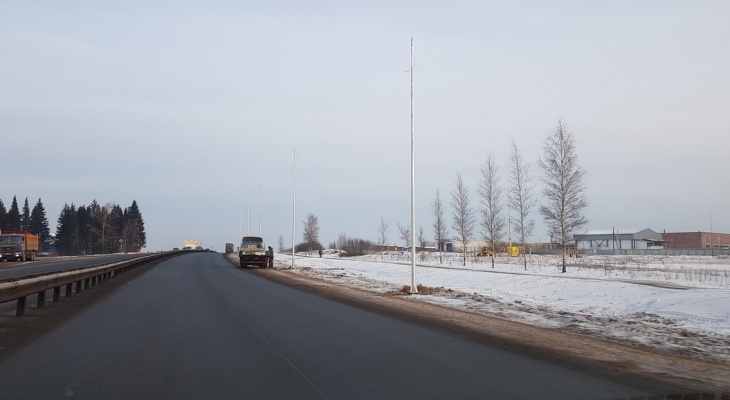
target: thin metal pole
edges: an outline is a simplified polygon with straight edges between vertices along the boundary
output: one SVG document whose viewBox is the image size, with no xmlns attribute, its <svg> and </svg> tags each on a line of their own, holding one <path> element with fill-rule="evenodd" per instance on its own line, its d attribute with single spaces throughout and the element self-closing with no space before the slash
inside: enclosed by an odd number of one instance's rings
<svg viewBox="0 0 730 400">
<path fill-rule="evenodd" d="M 415 128 L 414 105 L 414 59 L 413 52 L 414 42 L 412 37 L 411 40 L 411 95 L 411 250 L 412 272 L 412 277 L 411 294 L 417 294 L 418 292 L 416 284 L 416 249 L 415 236 L 416 228 L 415 205 Z"/>
<path fill-rule="evenodd" d="M 262 237 L 262 203 L 261 190 L 261 186 L 260 184 L 259 191 L 259 236 Z"/>
<path fill-rule="evenodd" d="M 294 155 L 293 178 L 293 217 L 292 224 L 293 222 L 292 235 L 292 268 L 294 267 L 295 261 L 295 254 L 296 220 L 296 150 L 294 150 Z"/>
</svg>

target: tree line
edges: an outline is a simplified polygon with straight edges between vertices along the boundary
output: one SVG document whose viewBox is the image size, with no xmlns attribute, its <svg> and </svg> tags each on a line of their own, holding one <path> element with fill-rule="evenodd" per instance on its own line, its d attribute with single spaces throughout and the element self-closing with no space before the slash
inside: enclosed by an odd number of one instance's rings
<svg viewBox="0 0 730 400">
<path fill-rule="evenodd" d="M 50 236 L 50 232 L 45 209 L 40 197 L 31 211 L 28 199 L 26 196 L 22 212 L 21 214 L 17 199 L 14 195 L 9 211 L 0 199 L 0 231 L 27 231 L 33 234 L 38 235 L 41 242 L 47 240 Z"/>
<path fill-rule="evenodd" d="M 89 206 L 81 206 L 77 207 L 73 204 L 65 204 L 58 218 L 58 223 L 56 231 L 56 247 L 60 254 L 74 255 L 79 254 L 104 254 L 120 252 L 136 252 L 146 246 L 146 236 L 143 219 L 135 199 L 129 207 L 122 209 L 120 205 L 111 203 L 101 205 L 94 199 Z"/>
<path fill-rule="evenodd" d="M 57 220 L 55 247 L 59 255 L 104 254 L 118 252 L 136 252 L 147 245 L 143 219 L 135 199 L 129 207 L 123 209 L 117 204 L 108 203 L 102 206 L 95 199 L 90 205 L 77 207 L 73 204 L 65 204 Z M 27 196 L 21 213 L 16 196 L 8 210 L 0 199 L 0 231 L 26 231 L 39 236 L 40 243 L 47 243 L 51 238 L 49 223 L 44 206 L 40 198 L 31 211 Z"/>
<path fill-rule="evenodd" d="M 455 189 L 451 192 L 454 228 L 457 239 L 465 243 L 474 237 L 477 221 L 481 230 L 481 238 L 495 248 L 497 242 L 504 242 L 507 226 L 514 232 L 516 244 L 524 248 L 533 232 L 535 224 L 531 214 L 538 203 L 535 197 L 531 164 L 524 159 L 514 139 L 507 164 L 506 183 L 507 200 L 504 199 L 502 182 L 498 164 L 490 153 L 481 169 L 481 178 L 477 191 L 478 198 L 482 206 L 477 215 L 470 203 L 470 193 L 458 173 Z M 543 141 L 543 154 L 537 159 L 537 165 L 543 173 L 539 180 L 543 183 L 543 202 L 537 208 L 547 226 L 552 243 L 562 249 L 562 272 L 566 272 L 566 253 L 575 233 L 589 222 L 583 214 L 583 210 L 588 204 L 585 198 L 585 171 L 578 163 L 575 138 L 563 121 L 558 121 L 556 128 L 547 134 Z M 438 191 L 432 205 L 437 222 L 444 211 Z M 433 223 L 438 242 L 444 239 L 443 226 Z M 509 219 L 505 215 L 505 205 L 510 213 Z M 527 259 L 523 251 L 524 266 L 527 267 Z M 464 262 L 467 255 L 464 248 Z"/>
<path fill-rule="evenodd" d="M 534 191 L 532 165 L 524 159 L 516 143 L 513 139 L 507 164 L 506 178 L 501 175 L 499 166 L 494 156 L 490 153 L 481 169 L 481 177 L 476 191 L 481 208 L 474 209 L 470 192 L 459 172 L 451 194 L 452 228 L 455 232 L 453 238 L 464 243 L 464 266 L 466 262 L 466 243 L 475 238 L 477 234 L 495 250 L 498 243 L 503 243 L 509 227 L 514 235 L 514 243 L 521 246 L 525 270 L 528 266 L 524 249 L 536 225 L 531 215 L 538 204 Z M 540 179 L 543 184 L 543 203 L 537 207 L 548 228 L 552 243 L 562 249 L 562 272 L 566 272 L 566 253 L 575 233 L 589 222 L 583 214 L 583 210 L 588 204 L 585 198 L 585 171 L 578 163 L 575 137 L 563 121 L 558 121 L 557 126 L 543 138 L 543 153 L 536 162 L 542 173 Z M 438 189 L 431 204 L 434 218 L 433 227 L 434 238 L 438 247 L 449 238 L 448 223 L 444 216 L 446 206 Z M 319 227 L 317 217 L 310 213 L 304 221 L 304 241 L 295 247 L 295 251 L 311 251 L 323 248 L 318 241 Z M 346 251 L 352 255 L 362 254 L 366 249 L 372 246 L 372 242 L 340 234 L 337 241 L 330 243 L 330 247 Z M 398 222 L 397 229 L 407 248 L 412 245 L 414 232 L 407 226 L 401 226 Z M 381 216 L 377 245 L 387 246 L 388 225 Z M 416 234 L 417 243 L 423 248 L 426 241 L 422 227 Z M 279 251 L 283 251 L 283 236 L 279 236 Z M 509 219 L 505 214 L 507 210 L 510 214 Z M 492 256 L 492 267 L 495 262 Z"/>
<path fill-rule="evenodd" d="M 438 189 L 431 204 L 433 215 L 433 232 L 435 241 L 440 250 L 441 244 L 452 238 L 463 243 L 463 262 L 466 263 L 466 243 L 476 238 L 483 240 L 495 251 L 498 243 L 505 243 L 508 227 L 512 233 L 509 238 L 522 249 L 524 268 L 528 268 L 524 249 L 534 230 L 535 224 L 532 214 L 538 204 L 534 191 L 532 165 L 524 159 L 515 141 L 513 139 L 506 167 L 506 176 L 500 175 L 500 168 L 494 156 L 489 153 L 482 168 L 476 192 L 481 207 L 475 208 L 472 203 L 472 194 L 458 172 L 449 205 L 451 209 L 453 237 L 449 237 L 449 224 L 444 215 L 447 207 Z M 543 203 L 537 207 L 547 226 L 552 243 L 562 249 L 562 272 L 566 272 L 566 253 L 575 233 L 589 222 L 583 214 L 583 210 L 588 204 L 585 198 L 585 171 L 578 163 L 575 138 L 563 121 L 558 121 L 556 128 L 547 134 L 543 141 L 543 153 L 536 162 L 542 173 L 540 180 L 543 184 Z M 405 241 L 407 247 L 411 246 L 413 236 L 409 228 L 397 224 L 401 239 Z M 381 217 L 378 244 L 385 245 L 387 241 L 388 224 Z M 423 248 L 424 236 L 422 227 L 417 235 L 418 242 Z M 492 256 L 492 267 L 495 262 Z"/>
</svg>

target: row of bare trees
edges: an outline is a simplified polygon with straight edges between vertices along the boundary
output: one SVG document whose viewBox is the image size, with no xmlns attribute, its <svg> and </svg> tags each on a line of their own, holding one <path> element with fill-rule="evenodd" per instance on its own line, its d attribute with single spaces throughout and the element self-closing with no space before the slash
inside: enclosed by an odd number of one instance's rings
<svg viewBox="0 0 730 400">
<path fill-rule="evenodd" d="M 534 185 L 530 163 L 524 159 L 517 144 L 513 139 L 509 158 L 507 163 L 506 188 L 503 184 L 499 166 L 493 155 L 489 154 L 481 170 L 481 177 L 476 190 L 481 207 L 476 214 L 472 206 L 469 189 L 458 172 L 455 187 L 451 193 L 452 227 L 455 232 L 455 238 L 464 244 L 463 261 L 466 265 L 466 243 L 473 239 L 478 221 L 482 239 L 491 245 L 491 250 L 495 250 L 498 242 L 503 242 L 507 228 L 514 233 L 517 244 L 524 248 L 535 228 L 535 223 L 531 216 L 534 207 L 538 204 L 534 194 Z M 536 163 L 542 172 L 541 181 L 543 185 L 543 202 L 539 206 L 539 211 L 547 226 L 553 242 L 562 248 L 562 272 L 566 272 L 566 252 L 574 234 L 588 223 L 582 211 L 588 205 L 585 196 L 585 170 L 579 165 L 574 135 L 569 131 L 563 121 L 558 121 L 557 126 L 543 140 L 543 153 Z M 449 233 L 444 215 L 445 207 L 438 189 L 431 205 L 434 217 L 433 231 L 441 262 L 441 248 Z M 318 239 L 319 228 L 317 218 L 310 213 L 304 223 L 304 241 L 311 250 L 319 246 Z M 342 233 L 336 243 L 330 244 L 342 249 L 349 247 L 354 253 L 360 253 L 370 242 L 357 239 L 348 238 Z M 413 233 L 409 227 L 398 224 L 397 228 L 407 247 L 413 246 Z M 382 246 L 387 244 L 388 225 L 381 216 L 378 244 Z M 417 239 L 421 247 L 425 247 L 425 235 L 421 227 Z M 522 251 L 524 267 L 527 270 L 527 257 Z M 279 248 L 283 247 L 283 237 L 279 237 Z M 505 205 L 510 216 L 505 216 Z"/>
<path fill-rule="evenodd" d="M 585 171 L 578 163 L 574 136 L 562 121 L 558 121 L 557 127 L 543 139 L 543 153 L 536 163 L 542 172 L 541 181 L 543 185 L 543 202 L 539 206 L 539 210 L 555 243 L 562 248 L 562 272 L 566 272 L 566 250 L 574 234 L 588 223 L 582 211 L 588 205 L 585 196 Z M 481 169 L 481 178 L 478 185 L 477 194 L 482 207 L 479 211 L 479 223 L 483 240 L 491 244 L 492 249 L 505 238 L 505 230 L 508 226 L 514 233 L 518 244 L 524 248 L 534 230 L 535 222 L 530 216 L 537 203 L 534 192 L 530 163 L 524 159 L 514 139 L 507 166 L 506 187 L 507 198 L 505 203 L 500 169 L 494 157 L 490 154 Z M 471 204 L 470 192 L 458 173 L 455 188 L 451 193 L 452 225 L 458 239 L 464 243 L 464 265 L 466 261 L 466 243 L 474 237 L 477 218 Z M 443 216 L 444 207 L 438 189 L 432 204 L 434 215 L 434 234 L 438 247 L 446 239 L 447 231 Z M 527 260 L 523 251 L 523 261 L 526 270 Z M 509 212 L 509 219 L 504 214 L 506 205 Z"/>
</svg>

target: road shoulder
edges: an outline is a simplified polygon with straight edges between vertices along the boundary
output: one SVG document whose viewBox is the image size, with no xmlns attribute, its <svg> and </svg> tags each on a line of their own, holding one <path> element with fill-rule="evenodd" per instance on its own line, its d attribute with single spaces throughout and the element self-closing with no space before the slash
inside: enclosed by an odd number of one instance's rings
<svg viewBox="0 0 730 400">
<path fill-rule="evenodd" d="M 685 391 L 711 393 L 730 393 L 730 365 L 716 362 L 669 354 L 560 330 L 540 327 L 460 310 L 419 300 L 417 295 L 409 296 L 392 293 L 381 293 L 340 285 L 312 277 L 299 275 L 287 269 L 250 270 L 268 279 L 310 293 L 354 306 L 434 328 L 478 342 L 571 367 L 596 371 L 639 386 L 669 387 Z"/>
</svg>

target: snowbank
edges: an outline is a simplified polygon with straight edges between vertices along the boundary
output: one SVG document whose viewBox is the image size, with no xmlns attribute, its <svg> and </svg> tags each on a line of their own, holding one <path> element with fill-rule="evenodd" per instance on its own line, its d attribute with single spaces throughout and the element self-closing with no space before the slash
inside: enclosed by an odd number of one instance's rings
<svg viewBox="0 0 730 400">
<path fill-rule="evenodd" d="M 526 271 L 520 259 L 497 257 L 494 269 L 490 257 L 468 257 L 466 267 L 458 254 L 445 254 L 441 265 L 436 254 L 420 255 L 417 264 L 417 284 L 436 289 L 427 295 L 410 297 L 410 299 L 431 302 L 489 315 L 512 319 L 532 324 L 597 336 L 612 340 L 644 345 L 718 361 L 730 362 L 730 260 L 707 257 L 678 257 L 596 256 L 570 260 L 567 273 L 559 273 L 560 258 L 551 256 L 529 256 Z M 388 253 L 352 258 L 297 256 L 294 272 L 380 292 L 396 292 L 411 283 L 411 264 L 406 253 Z M 281 253 L 280 260 L 292 257 Z"/>
</svg>

